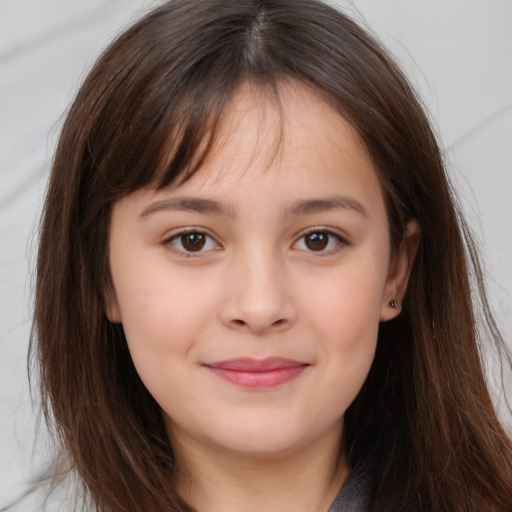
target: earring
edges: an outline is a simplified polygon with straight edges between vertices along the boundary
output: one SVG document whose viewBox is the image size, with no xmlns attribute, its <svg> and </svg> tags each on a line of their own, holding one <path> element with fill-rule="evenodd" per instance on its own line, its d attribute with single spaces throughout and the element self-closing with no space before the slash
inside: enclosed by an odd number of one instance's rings
<svg viewBox="0 0 512 512">
<path fill-rule="evenodd" d="M 398 308 L 399 305 L 397 300 L 396 299 L 392 299 L 389 303 L 390 307 L 394 308 Z"/>
</svg>

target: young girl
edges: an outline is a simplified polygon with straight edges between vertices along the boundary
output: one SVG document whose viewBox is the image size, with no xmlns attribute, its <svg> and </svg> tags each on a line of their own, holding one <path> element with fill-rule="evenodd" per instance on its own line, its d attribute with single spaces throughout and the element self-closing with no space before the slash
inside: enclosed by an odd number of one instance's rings
<svg viewBox="0 0 512 512">
<path fill-rule="evenodd" d="M 403 75 L 376 41 L 338 11 L 314 0 L 172 0 L 140 20 L 109 47 L 88 76 L 67 116 L 56 153 L 45 206 L 38 261 L 33 353 L 38 359 L 45 412 L 55 428 L 69 467 L 80 478 L 90 508 L 103 512 L 228 511 L 504 511 L 512 509 L 512 445 L 492 406 L 480 361 L 470 275 L 481 276 L 474 248 L 453 200 L 438 147 L 422 108 Z M 488 309 L 482 289 L 476 303 Z"/>
</svg>

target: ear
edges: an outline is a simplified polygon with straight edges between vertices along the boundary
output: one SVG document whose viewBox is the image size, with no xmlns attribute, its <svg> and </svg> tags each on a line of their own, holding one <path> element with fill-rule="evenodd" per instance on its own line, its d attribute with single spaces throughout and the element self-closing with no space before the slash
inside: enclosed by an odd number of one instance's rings
<svg viewBox="0 0 512 512">
<path fill-rule="evenodd" d="M 105 293 L 105 315 L 111 323 L 116 323 L 121 324 L 121 316 L 119 306 L 114 290 L 110 287 Z"/>
<path fill-rule="evenodd" d="M 420 226 L 416 220 L 410 220 L 407 225 L 404 239 L 393 258 L 391 259 L 381 305 L 380 321 L 387 321 L 392 319 L 399 315 L 402 306 L 402 302 L 405 295 L 409 278 L 412 268 L 419 243 L 420 237 Z"/>
</svg>

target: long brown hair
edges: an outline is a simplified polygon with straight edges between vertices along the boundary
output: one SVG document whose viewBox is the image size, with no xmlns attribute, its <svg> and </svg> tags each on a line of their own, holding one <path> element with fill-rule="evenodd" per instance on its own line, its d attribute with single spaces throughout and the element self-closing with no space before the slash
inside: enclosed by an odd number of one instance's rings
<svg viewBox="0 0 512 512">
<path fill-rule="evenodd" d="M 315 0 L 173 0 L 156 9 L 122 34 L 101 56 L 78 93 L 62 129 L 46 197 L 39 246 L 32 355 L 38 364 L 45 412 L 95 508 L 104 512 L 191 511 L 175 491 L 176 468 L 158 405 L 142 384 L 132 363 L 121 326 L 109 323 L 105 316 L 105 299 L 111 291 L 108 257 L 109 224 L 112 206 L 118 199 L 144 186 L 162 187 L 184 181 L 198 169 L 211 148 L 223 107 L 242 82 L 250 82 L 276 95 L 280 81 L 293 79 L 312 88 L 355 127 L 373 160 L 385 194 L 393 247 L 399 247 L 408 221 L 416 218 L 421 228 L 421 240 L 401 316 L 380 326 L 377 354 L 365 385 L 345 415 L 343 450 L 352 466 L 370 458 L 376 469 L 376 486 L 372 509 L 378 512 L 508 510 L 512 507 L 512 446 L 493 409 L 482 368 L 474 306 L 484 308 L 492 339 L 502 343 L 490 316 L 482 286 L 477 300 L 472 296 L 471 275 L 481 284 L 481 273 L 476 253 L 449 187 L 439 147 L 426 115 L 405 77 L 379 43 L 343 14 Z"/>
</svg>

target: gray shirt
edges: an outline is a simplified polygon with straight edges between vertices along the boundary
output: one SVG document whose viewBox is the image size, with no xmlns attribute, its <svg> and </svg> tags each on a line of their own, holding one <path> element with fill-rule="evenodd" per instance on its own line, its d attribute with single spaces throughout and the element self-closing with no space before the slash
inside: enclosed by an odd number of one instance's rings
<svg viewBox="0 0 512 512">
<path fill-rule="evenodd" d="M 350 473 L 335 500 L 330 507 L 328 512 L 368 512 L 369 510 L 373 485 L 372 471 L 365 465 L 353 468 Z"/>
</svg>

